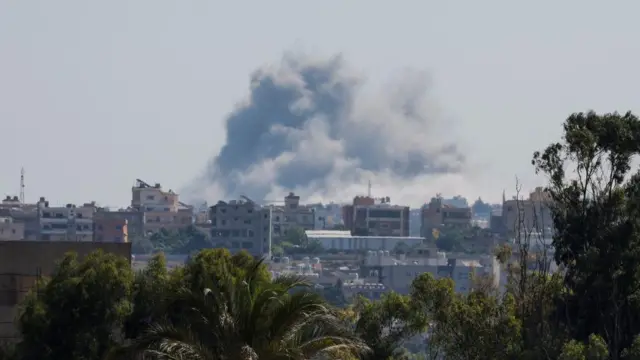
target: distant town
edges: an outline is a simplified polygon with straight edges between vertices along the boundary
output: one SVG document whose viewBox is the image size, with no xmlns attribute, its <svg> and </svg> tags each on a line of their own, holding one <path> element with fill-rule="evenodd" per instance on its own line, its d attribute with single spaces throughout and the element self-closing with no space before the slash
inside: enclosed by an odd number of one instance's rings
<svg viewBox="0 0 640 360">
<path fill-rule="evenodd" d="M 522 229 L 534 230 L 549 239 L 551 229 L 541 219 L 550 219 L 544 193 L 540 187 L 521 199 L 503 197 L 502 204 L 488 204 L 479 199 L 471 204 L 465 198 L 458 196 L 446 199 L 437 194 L 417 210 L 394 202 L 388 196 L 375 197 L 370 193 L 356 196 L 346 204 L 305 204 L 297 194 L 290 193 L 280 201 L 258 202 L 244 196 L 234 200 L 219 201 L 215 204 L 188 205 L 180 201 L 180 195 L 157 184 L 137 179 L 131 190 L 131 202 L 128 208 L 111 209 L 98 206 L 93 202 L 81 204 L 53 204 L 43 196 L 35 203 L 24 203 L 19 196 L 7 196 L 0 205 L 0 241 L 90 242 L 97 243 L 131 243 L 133 266 L 142 267 L 153 253 L 161 251 L 167 255 L 170 266 L 182 265 L 189 255 L 203 248 L 227 248 L 232 254 L 243 250 L 256 257 L 268 259 L 274 276 L 292 272 L 309 277 L 320 286 L 334 286 L 339 279 L 347 298 L 359 293 L 374 298 L 389 290 L 407 294 L 411 282 L 419 274 L 428 272 L 454 278 L 459 292 L 469 291 L 470 272 L 491 274 L 497 283 L 502 277 L 493 253 L 498 246 L 512 242 Z"/>
</svg>

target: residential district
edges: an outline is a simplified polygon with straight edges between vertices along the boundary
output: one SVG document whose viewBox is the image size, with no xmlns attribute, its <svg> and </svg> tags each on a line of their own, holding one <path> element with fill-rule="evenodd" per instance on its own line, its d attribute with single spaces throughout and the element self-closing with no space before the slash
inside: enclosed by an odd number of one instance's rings
<svg viewBox="0 0 640 360">
<path fill-rule="evenodd" d="M 358 295 L 374 299 L 389 291 L 407 294 L 414 277 L 428 271 L 437 278 L 448 277 L 454 280 L 456 292 L 469 292 L 475 275 L 489 275 L 497 288 L 504 289 L 507 277 L 494 253 L 498 246 L 515 241 L 524 230 L 540 239 L 530 244 L 540 251 L 550 251 L 551 228 L 543 226 L 550 218 L 545 192 L 538 188 L 527 197 L 504 199 L 501 204 L 488 204 L 479 199 L 470 205 L 460 196 L 449 199 L 436 195 L 418 209 L 392 204 L 390 197 L 373 197 L 369 186 L 369 194 L 355 197 L 347 204 L 303 204 L 300 197 L 291 192 L 279 202 L 260 203 L 244 196 L 239 199 L 195 206 L 182 203 L 178 194 L 159 185 L 137 180 L 131 191 L 131 205 L 122 209 L 110 209 L 98 206 L 95 202 L 80 204 L 53 204 L 43 196 L 35 203 L 24 203 L 19 196 L 7 196 L 0 205 L 0 287 L 15 291 L 4 291 L 0 306 L 0 334 L 14 331 L 11 319 L 15 307 L 34 284 L 37 278 L 53 271 L 57 259 L 70 250 L 83 254 L 99 248 L 129 257 L 133 266 L 142 268 L 154 252 L 165 252 L 170 267 L 184 263 L 192 253 L 203 248 L 226 248 L 232 253 L 246 251 L 256 257 L 265 258 L 274 277 L 284 274 L 297 274 L 308 279 L 334 303 L 347 303 Z M 514 245 L 512 256 L 518 257 L 518 247 Z"/>
</svg>

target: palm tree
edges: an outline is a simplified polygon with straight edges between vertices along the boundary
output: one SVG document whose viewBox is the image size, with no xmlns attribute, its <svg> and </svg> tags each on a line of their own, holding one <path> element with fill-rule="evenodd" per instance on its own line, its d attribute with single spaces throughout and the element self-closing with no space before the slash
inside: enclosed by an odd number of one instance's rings
<svg viewBox="0 0 640 360">
<path fill-rule="evenodd" d="M 199 292 L 185 289 L 179 292 L 172 302 L 173 315 L 162 322 L 153 325 L 142 335 L 113 354 L 116 358 L 227 360 L 274 360 L 323 359 L 337 352 L 347 352 L 358 356 L 368 348 L 343 322 L 321 296 L 309 290 L 310 284 L 298 277 L 281 277 L 269 282 L 260 281 L 257 275 L 262 263 L 258 263 L 237 279 L 226 275 L 216 287 Z"/>
</svg>

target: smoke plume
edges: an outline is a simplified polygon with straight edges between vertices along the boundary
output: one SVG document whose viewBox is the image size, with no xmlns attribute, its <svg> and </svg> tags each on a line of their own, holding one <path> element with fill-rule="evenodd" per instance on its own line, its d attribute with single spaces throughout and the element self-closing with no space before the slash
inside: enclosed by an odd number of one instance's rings
<svg viewBox="0 0 640 360">
<path fill-rule="evenodd" d="M 367 181 L 373 181 L 374 190 L 381 188 L 396 193 L 406 187 L 421 188 L 424 195 L 429 197 L 442 190 L 433 188 L 434 183 L 451 186 L 460 180 L 451 181 L 451 176 L 459 175 L 465 166 L 465 158 L 449 131 L 450 127 L 440 116 L 437 108 L 428 98 L 429 81 L 423 72 L 406 71 L 375 94 L 363 87 L 364 79 L 349 68 L 341 56 L 319 59 L 297 54 L 286 54 L 278 66 L 267 66 L 256 71 L 251 77 L 249 96 L 226 118 L 226 141 L 218 155 L 210 161 L 203 177 L 194 183 L 195 188 L 210 200 L 235 198 L 242 194 L 255 200 L 278 199 L 287 192 L 294 191 L 307 200 L 347 200 L 359 193 L 366 193 Z"/>
</svg>

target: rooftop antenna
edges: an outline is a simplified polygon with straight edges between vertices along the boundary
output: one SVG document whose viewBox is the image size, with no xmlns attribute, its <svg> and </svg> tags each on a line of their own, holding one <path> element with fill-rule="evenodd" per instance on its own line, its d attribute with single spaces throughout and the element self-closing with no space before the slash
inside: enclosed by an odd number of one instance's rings
<svg viewBox="0 0 640 360">
<path fill-rule="evenodd" d="M 370 179 L 368 182 L 368 191 L 367 195 L 370 199 L 371 195 L 371 191 L 372 185 Z"/>
<path fill-rule="evenodd" d="M 21 168 L 20 185 L 20 202 L 24 204 L 25 200 L 25 188 L 24 177 L 25 173 L 24 168 Z"/>
</svg>

